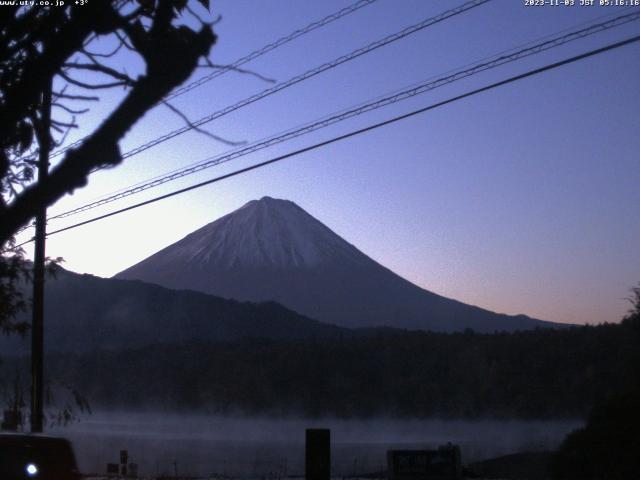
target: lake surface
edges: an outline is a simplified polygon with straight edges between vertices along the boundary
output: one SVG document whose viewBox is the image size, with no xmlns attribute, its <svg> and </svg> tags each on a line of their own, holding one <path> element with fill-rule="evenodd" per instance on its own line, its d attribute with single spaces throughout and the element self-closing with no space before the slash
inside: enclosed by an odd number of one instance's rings
<svg viewBox="0 0 640 480">
<path fill-rule="evenodd" d="M 97 412 L 68 427 L 53 429 L 51 433 L 69 438 L 73 442 L 80 469 L 83 473 L 105 473 L 107 463 L 119 463 L 119 450 L 129 450 L 129 462 L 138 463 L 139 476 L 174 475 L 207 476 L 256 477 L 276 478 L 304 473 L 304 441 L 306 428 L 330 428 L 332 445 L 332 473 L 337 476 L 351 476 L 385 470 L 386 450 L 393 448 L 434 448 L 448 442 L 461 445 L 463 463 L 521 451 L 547 450 L 555 448 L 568 432 L 583 425 L 579 420 L 553 421 L 509 421 L 487 420 L 477 421 L 422 419 L 411 420 L 387 419 L 355 420 L 287 418 L 283 419 L 146 413 Z"/>
</svg>

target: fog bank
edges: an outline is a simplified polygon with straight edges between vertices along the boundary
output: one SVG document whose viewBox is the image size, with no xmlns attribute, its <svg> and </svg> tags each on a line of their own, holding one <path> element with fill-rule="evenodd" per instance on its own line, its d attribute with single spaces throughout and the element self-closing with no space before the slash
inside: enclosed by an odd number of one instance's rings
<svg viewBox="0 0 640 480">
<path fill-rule="evenodd" d="M 332 441 L 332 467 L 334 475 L 345 476 L 375 472 L 385 468 L 386 451 L 391 448 L 434 448 L 448 441 L 462 446 L 463 463 L 515 452 L 548 450 L 556 447 L 568 432 L 583 425 L 580 420 L 533 421 L 406 419 L 375 419 L 361 420 L 285 418 L 287 419 L 145 413 L 97 412 L 70 426 L 56 428 L 50 432 L 68 438 L 73 442 L 80 469 L 84 473 L 105 473 L 106 463 L 119 463 L 119 450 L 128 449 L 130 461 L 138 464 L 140 476 L 179 474 L 183 475 L 276 476 L 304 474 L 304 437 L 306 428 L 330 428 Z"/>
</svg>

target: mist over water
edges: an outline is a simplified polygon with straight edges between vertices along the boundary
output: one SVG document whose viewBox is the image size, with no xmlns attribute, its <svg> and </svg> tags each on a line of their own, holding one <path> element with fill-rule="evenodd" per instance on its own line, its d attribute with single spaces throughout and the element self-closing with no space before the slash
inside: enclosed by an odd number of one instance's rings
<svg viewBox="0 0 640 480">
<path fill-rule="evenodd" d="M 332 473 L 338 477 L 375 472 L 385 469 L 386 451 L 391 448 L 433 448 L 448 442 L 460 444 L 464 463 L 516 452 L 549 450 L 557 447 L 567 433 L 583 424 L 580 420 L 533 421 L 408 419 L 392 419 L 384 418 L 363 420 L 283 418 L 115 412 L 97 412 L 77 423 L 50 432 L 68 438 L 73 442 L 80 470 L 84 473 L 105 473 L 107 463 L 119 463 L 119 450 L 129 450 L 129 461 L 139 464 L 139 476 L 174 475 L 204 476 L 213 474 L 230 476 L 273 477 L 304 474 L 304 441 L 306 428 L 330 428 L 332 444 Z"/>
</svg>

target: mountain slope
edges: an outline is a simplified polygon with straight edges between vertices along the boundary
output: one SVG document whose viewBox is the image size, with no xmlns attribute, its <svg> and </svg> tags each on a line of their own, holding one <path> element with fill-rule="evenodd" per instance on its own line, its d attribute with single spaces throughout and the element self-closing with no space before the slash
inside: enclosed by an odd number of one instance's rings
<svg viewBox="0 0 640 480">
<path fill-rule="evenodd" d="M 47 279 L 45 297 L 45 344 L 48 351 L 80 352 L 107 349 L 133 348 L 162 343 L 180 343 L 192 341 L 227 341 L 250 337 L 262 337 L 276 339 L 293 339 L 313 337 L 331 337 L 350 333 L 346 330 L 309 319 L 272 302 L 257 304 L 239 302 L 192 291 L 177 291 L 142 282 L 99 278 L 89 275 L 81 275 L 60 269 L 55 279 Z M 4 355 L 27 351 L 29 337 L 22 341 L 16 336 L 1 336 L 0 350 Z"/>
<path fill-rule="evenodd" d="M 170 288 L 190 289 L 239 300 L 258 301 L 276 301 L 302 314 L 318 320 L 351 328 L 384 326 L 441 331 L 454 331 L 470 328 L 480 332 L 522 329 L 556 325 L 525 317 L 499 314 L 437 295 L 414 285 L 376 262 L 337 235 L 293 202 L 266 197 L 249 202 L 241 208 L 205 226 L 148 258 L 116 275 L 119 279 L 137 279 L 154 283 Z"/>
</svg>

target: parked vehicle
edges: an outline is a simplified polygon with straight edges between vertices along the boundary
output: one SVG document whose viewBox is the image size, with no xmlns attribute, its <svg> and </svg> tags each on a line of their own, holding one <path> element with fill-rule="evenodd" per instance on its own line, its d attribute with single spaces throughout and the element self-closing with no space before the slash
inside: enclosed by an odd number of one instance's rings
<svg viewBox="0 0 640 480">
<path fill-rule="evenodd" d="M 3 433 L 0 436 L 0 479 L 7 480 L 79 480 L 75 456 L 71 443 L 66 439 L 42 435 Z"/>
</svg>

